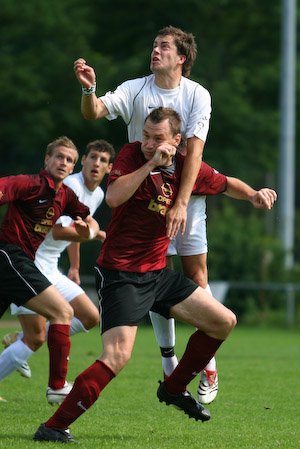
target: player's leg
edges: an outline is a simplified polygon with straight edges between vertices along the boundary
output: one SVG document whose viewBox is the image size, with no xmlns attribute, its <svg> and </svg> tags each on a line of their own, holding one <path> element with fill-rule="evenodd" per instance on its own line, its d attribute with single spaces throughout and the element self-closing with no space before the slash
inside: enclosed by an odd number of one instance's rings
<svg viewBox="0 0 300 449">
<path fill-rule="evenodd" d="M 186 413 L 191 417 L 204 421 L 210 418 L 209 412 L 200 404 L 194 398 L 185 388 L 188 384 L 206 365 L 215 354 L 215 352 L 234 326 L 236 321 L 234 314 L 192 281 L 173 271 L 165 269 L 158 287 L 162 291 L 151 308 L 165 316 L 171 316 L 189 324 L 197 329 L 190 339 L 185 352 L 172 374 L 161 383 L 157 393 L 159 400 L 167 404 L 172 404 Z"/>
<path fill-rule="evenodd" d="M 84 293 L 75 297 L 70 303 L 70 304 L 74 311 L 74 317 L 72 320 L 71 326 L 70 335 L 80 332 L 86 332 L 90 329 L 99 324 L 99 312 L 97 308 L 90 298 Z"/>
<path fill-rule="evenodd" d="M 1 380 L 13 371 L 17 370 L 21 375 L 23 377 L 27 378 L 31 378 L 31 370 L 29 365 L 27 361 L 30 356 L 34 354 L 34 351 L 28 346 L 24 343 L 23 338 L 23 330 L 6 334 L 3 338 L 2 342 L 4 346 L 4 348 L 8 350 L 0 355 L 0 378 Z M 11 311 L 11 315 L 19 317 L 20 316 L 29 314 L 33 315 L 36 313 L 22 306 L 18 306 L 12 303 L 10 306 Z"/>
<path fill-rule="evenodd" d="M 207 364 L 215 354 L 218 348 L 227 337 L 236 324 L 236 319 L 233 313 L 205 291 L 200 288 L 198 288 L 183 301 L 173 306 L 170 310 L 170 312 L 174 318 L 196 327 L 197 331 L 191 336 L 184 354 L 179 363 L 171 375 L 165 382 L 168 392 L 172 394 L 180 394 L 185 391 L 187 385 Z"/>
<path fill-rule="evenodd" d="M 137 328 L 136 326 L 119 326 L 108 330 L 102 334 L 103 351 L 98 360 L 78 376 L 75 381 L 72 390 L 51 418 L 46 423 L 41 424 L 34 436 L 34 440 L 45 441 L 50 441 L 55 438 L 62 442 L 70 442 L 70 437 L 66 429 L 87 410 L 89 409 L 98 398 L 101 392 L 107 385 L 118 373 L 124 366 L 130 358 L 135 339 Z"/>
<path fill-rule="evenodd" d="M 53 285 L 51 285 L 38 295 L 25 303 L 26 307 L 49 319 L 50 323 L 48 334 L 49 364 L 49 379 L 47 391 L 47 398 L 49 403 L 60 403 L 69 392 L 72 386 L 66 380 L 69 356 L 71 344 L 69 335 L 70 331 L 70 325 L 73 314 L 73 309 Z"/>
<path fill-rule="evenodd" d="M 175 353 L 175 322 L 173 318 L 167 319 L 160 315 L 154 312 L 149 311 L 150 318 L 157 342 L 160 348 L 162 360 L 162 365 L 164 377 L 170 375 L 177 365 L 178 361 L 177 357 Z M 173 269 L 173 261 L 172 257 L 177 254 L 176 245 L 176 240 L 172 239 L 169 244 L 168 251 L 166 259 L 167 266 L 171 269 Z"/>
<path fill-rule="evenodd" d="M 46 321 L 45 318 L 39 315 L 30 313 L 30 314 L 17 315 L 19 319 L 23 332 L 18 333 L 15 341 L 6 348 L 0 356 L 0 381 L 18 369 L 22 374 L 27 364 L 27 370 L 30 369 L 27 363 L 28 358 L 36 352 L 43 343 L 45 338 L 45 325 Z M 26 377 L 31 377 L 27 375 Z"/>
<path fill-rule="evenodd" d="M 149 311 L 150 318 L 155 334 L 157 342 L 160 348 L 162 359 L 162 365 L 164 376 L 168 376 L 174 370 L 178 363 L 174 348 L 175 344 L 175 322 L 173 318 L 167 319 L 157 313 Z"/>
<path fill-rule="evenodd" d="M 74 335 L 80 332 L 86 332 L 99 323 L 99 312 L 97 307 L 87 295 L 81 287 L 66 276 L 58 272 L 51 280 L 57 289 L 73 309 L 74 313 L 71 323 L 70 336 Z"/>
<path fill-rule="evenodd" d="M 184 275 L 191 279 L 204 289 L 212 296 L 211 290 L 207 278 L 207 253 L 202 254 L 186 256 L 181 257 L 182 268 Z M 197 391 L 199 401 L 204 404 L 209 404 L 216 398 L 218 391 L 218 377 L 215 357 L 213 357 L 202 371 Z"/>
<path fill-rule="evenodd" d="M 92 405 L 97 399 L 101 391 L 124 366 L 130 358 L 136 335 L 137 325 L 149 310 L 153 303 L 156 275 L 155 273 L 148 273 L 145 282 L 145 275 L 138 273 L 119 272 L 114 270 L 106 270 L 97 266 L 96 271 L 97 289 L 101 306 L 101 327 L 103 346 L 103 352 L 97 361 L 77 377 L 72 390 L 54 415 L 45 423 L 40 425 L 33 439 L 41 441 L 53 441 L 53 436 L 58 437 L 60 442 L 68 442 L 68 435 L 64 430 Z M 135 307 L 138 303 L 142 307 Z"/>
</svg>

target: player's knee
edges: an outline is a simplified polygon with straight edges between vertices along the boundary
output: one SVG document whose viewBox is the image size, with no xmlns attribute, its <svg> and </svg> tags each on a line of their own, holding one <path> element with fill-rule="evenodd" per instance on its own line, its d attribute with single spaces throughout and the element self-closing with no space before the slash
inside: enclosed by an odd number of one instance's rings
<svg viewBox="0 0 300 449">
<path fill-rule="evenodd" d="M 31 350 L 35 352 L 36 351 L 42 346 L 45 340 L 45 332 L 43 331 L 34 333 L 31 334 L 26 336 L 25 334 L 23 340 L 23 341 Z"/>
<path fill-rule="evenodd" d="M 230 333 L 236 325 L 237 324 L 237 320 L 236 316 L 230 309 L 226 309 L 226 312 L 222 321 L 222 331 L 227 335 L 231 334 Z"/>
<path fill-rule="evenodd" d="M 53 320 L 62 324 L 71 324 L 71 321 L 74 315 L 74 313 L 73 309 L 69 304 L 68 302 L 64 300 L 65 301 L 61 301 L 59 305 L 57 306 L 55 310 L 52 310 L 52 319 L 50 319 L 50 323 Z"/>
<path fill-rule="evenodd" d="M 199 265 L 198 269 L 194 270 L 187 275 L 185 272 L 185 275 L 191 278 L 196 284 L 205 289 L 207 285 L 208 282 L 206 264 L 203 268 L 202 266 L 200 267 Z"/>
<path fill-rule="evenodd" d="M 96 312 L 92 313 L 91 313 L 83 319 L 81 321 L 85 328 L 86 329 L 88 330 L 93 328 L 94 327 L 99 324 L 100 320 L 99 314 L 97 310 Z"/>
</svg>

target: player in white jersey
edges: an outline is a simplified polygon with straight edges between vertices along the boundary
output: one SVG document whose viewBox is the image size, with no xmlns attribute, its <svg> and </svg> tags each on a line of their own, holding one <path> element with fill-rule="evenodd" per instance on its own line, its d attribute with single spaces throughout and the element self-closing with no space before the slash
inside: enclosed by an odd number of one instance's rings
<svg viewBox="0 0 300 449">
<path fill-rule="evenodd" d="M 79 250 L 78 235 L 73 226 L 73 220 L 67 216 L 61 216 L 36 252 L 35 264 L 39 269 L 56 287 L 74 309 L 74 317 L 71 323 L 70 336 L 80 332 L 85 332 L 99 323 L 99 310 L 79 285 Z M 18 369 L 24 377 L 31 377 L 31 372 L 27 360 L 43 343 L 45 339 L 47 324 L 45 319 L 28 309 L 12 304 L 11 311 L 13 315 L 17 315 L 22 326 L 23 332 L 8 334 L 4 337 L 3 343 L 8 347 L 0 356 L 0 380 L 2 380 L 14 371 Z M 97 140 L 88 144 L 85 153 L 82 158 L 82 171 L 69 176 L 64 182 L 76 193 L 82 203 L 89 207 L 92 216 L 104 199 L 104 193 L 99 185 L 104 177 L 111 169 L 114 152 L 113 146 L 103 140 Z M 58 264 L 61 254 L 67 247 L 71 265 L 68 278 L 60 272 Z M 97 235 L 92 236 L 93 240 L 103 241 L 106 233 L 100 230 Z M 57 396 L 48 391 L 47 397 L 49 402 L 57 402 Z M 70 386 L 66 386 L 64 393 L 69 393 Z M 61 400 L 66 396 L 62 393 Z M 69 242 L 74 240 L 74 244 Z"/>
<path fill-rule="evenodd" d="M 159 31 L 153 45 L 150 68 L 153 73 L 148 76 L 123 82 L 114 92 L 109 92 L 97 99 L 96 92 L 96 76 L 93 68 L 87 65 L 85 60 L 81 58 L 75 61 L 74 68 L 78 80 L 82 86 L 82 113 L 86 119 L 97 119 L 103 117 L 112 120 L 121 116 L 127 125 L 129 142 L 141 141 L 144 122 L 150 111 L 160 106 L 172 108 L 178 112 L 182 120 L 182 132 L 187 138 L 187 153 L 178 196 L 174 205 L 167 215 L 167 235 L 172 239 L 176 236 L 170 249 L 169 255 L 176 255 L 176 250 L 181 257 L 183 271 L 186 276 L 192 278 L 196 283 L 210 292 L 207 279 L 207 255 L 205 197 L 190 197 L 191 189 L 200 166 L 204 144 L 208 133 L 211 110 L 211 100 L 209 92 L 201 85 L 187 78 L 196 57 L 197 50 L 194 38 L 191 34 L 170 26 Z M 170 374 L 178 363 L 174 352 L 175 336 L 173 320 L 165 320 L 156 314 L 151 314 L 151 319 L 163 358 L 163 368 L 166 375 Z M 201 402 L 210 403 L 217 394 L 217 374 L 214 358 L 202 373 L 202 385 L 206 392 L 198 398 Z M 183 235 L 177 232 L 181 223 L 186 230 Z M 187 220 L 182 219 L 182 210 L 187 211 Z"/>
</svg>

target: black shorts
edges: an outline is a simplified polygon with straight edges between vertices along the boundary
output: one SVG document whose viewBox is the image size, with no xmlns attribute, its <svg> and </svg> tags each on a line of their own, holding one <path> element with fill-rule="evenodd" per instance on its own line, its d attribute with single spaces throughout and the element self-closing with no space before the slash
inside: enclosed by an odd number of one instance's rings
<svg viewBox="0 0 300 449">
<path fill-rule="evenodd" d="M 25 304 L 26 302 L 39 294 L 51 285 L 49 281 L 38 269 L 26 253 L 20 248 L 15 245 L 0 241 L 0 317 L 1 317 L 9 305 L 13 302 L 19 306 Z"/>
<path fill-rule="evenodd" d="M 158 313 L 166 318 L 170 318 L 170 308 L 175 305 L 181 302 L 194 292 L 198 286 L 195 282 L 179 273 L 166 267 L 162 270 L 152 271 L 145 273 L 136 273 L 121 271 L 107 270 L 97 265 L 95 268 L 96 272 L 96 282 L 99 299 L 100 314 L 101 322 L 101 334 L 111 328 L 124 325 L 135 326 L 139 325 L 142 319 L 150 310 Z"/>
</svg>

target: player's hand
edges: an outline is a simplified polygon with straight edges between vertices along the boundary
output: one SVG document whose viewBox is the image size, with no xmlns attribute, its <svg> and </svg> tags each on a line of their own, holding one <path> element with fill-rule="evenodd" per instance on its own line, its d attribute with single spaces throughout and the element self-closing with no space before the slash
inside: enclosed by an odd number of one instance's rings
<svg viewBox="0 0 300 449">
<path fill-rule="evenodd" d="M 75 74 L 78 80 L 81 85 L 87 88 L 89 88 L 94 84 L 96 79 L 96 75 L 93 68 L 87 65 L 85 60 L 82 58 L 78 58 L 74 63 L 74 68 Z"/>
<path fill-rule="evenodd" d="M 70 267 L 69 271 L 68 272 L 68 278 L 72 280 L 74 282 L 79 285 L 81 284 L 79 273 L 79 270 L 75 268 Z"/>
<path fill-rule="evenodd" d="M 182 205 L 176 205 L 176 202 L 173 207 L 167 212 L 166 217 L 166 233 L 167 237 L 171 239 L 175 238 L 180 229 L 181 233 L 182 234 L 183 234 L 185 230 L 187 215 L 187 208 Z"/>
<path fill-rule="evenodd" d="M 156 166 L 163 166 L 168 165 L 172 162 L 172 158 L 176 153 L 176 147 L 166 142 L 157 146 L 157 147 L 154 154 L 152 159 Z"/>
<path fill-rule="evenodd" d="M 75 228 L 80 237 L 87 239 L 89 239 L 90 235 L 90 229 L 88 224 L 84 221 L 83 221 L 81 217 L 77 217 L 74 221 Z"/>
<path fill-rule="evenodd" d="M 277 199 L 277 193 L 273 190 L 268 188 L 264 188 L 262 189 L 261 189 L 257 192 L 255 194 L 251 200 L 252 203 L 255 208 L 266 209 L 271 210 L 275 202 Z"/>
</svg>

